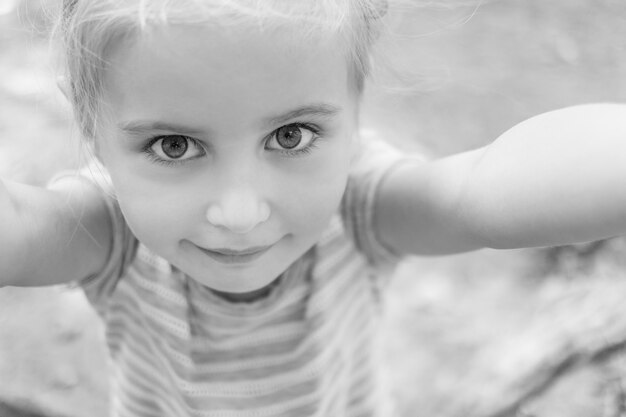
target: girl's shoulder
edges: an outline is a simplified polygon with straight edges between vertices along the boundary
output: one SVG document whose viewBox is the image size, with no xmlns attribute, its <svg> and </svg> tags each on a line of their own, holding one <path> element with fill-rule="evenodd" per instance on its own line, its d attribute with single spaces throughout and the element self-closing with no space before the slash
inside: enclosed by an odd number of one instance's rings
<svg viewBox="0 0 626 417">
<path fill-rule="evenodd" d="M 376 197 L 379 186 L 384 178 L 397 167 L 405 163 L 425 160 L 421 154 L 417 154 L 405 152 L 384 140 L 377 132 L 370 130 L 362 130 L 359 136 L 359 148 L 355 155 L 351 168 L 348 181 L 340 209 L 341 219 L 347 234 L 355 244 L 356 248 L 365 255 L 371 265 L 378 267 L 397 263 L 399 257 L 384 246 L 379 240 L 374 231 L 373 225 Z"/>
</svg>

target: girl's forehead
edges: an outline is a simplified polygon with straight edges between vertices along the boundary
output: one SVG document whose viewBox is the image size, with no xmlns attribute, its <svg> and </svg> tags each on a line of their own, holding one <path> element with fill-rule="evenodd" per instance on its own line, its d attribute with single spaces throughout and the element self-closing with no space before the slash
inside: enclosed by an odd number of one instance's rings
<svg viewBox="0 0 626 417">
<path fill-rule="evenodd" d="M 202 115 L 220 115 L 221 121 L 212 116 L 212 124 L 235 122 L 236 118 L 255 120 L 264 115 L 269 115 L 312 104 L 323 104 L 342 109 L 353 104 L 349 78 L 348 61 L 341 46 L 331 37 L 318 37 L 316 41 L 305 45 L 280 30 L 264 30 L 260 28 L 234 28 L 224 31 L 203 27 L 171 26 L 151 30 L 144 35 L 120 44 L 112 54 L 106 82 L 105 96 L 117 118 L 148 119 L 176 118 L 199 120 Z"/>
<path fill-rule="evenodd" d="M 110 48 L 107 60 L 118 61 L 141 57 L 159 61 L 183 60 L 189 63 L 209 65 L 214 68 L 223 65 L 236 65 L 238 61 L 259 62 L 259 64 L 272 58 L 289 57 L 294 68 L 303 62 L 330 58 L 343 60 L 347 66 L 350 62 L 349 53 L 340 35 L 329 31 L 321 31 L 313 35 L 302 33 L 297 26 L 289 25 L 270 27 L 260 27 L 249 23 L 235 26 L 223 27 L 204 25 L 157 25 L 145 28 L 122 38 Z M 260 67 L 256 66 L 245 69 L 251 71 Z"/>
</svg>

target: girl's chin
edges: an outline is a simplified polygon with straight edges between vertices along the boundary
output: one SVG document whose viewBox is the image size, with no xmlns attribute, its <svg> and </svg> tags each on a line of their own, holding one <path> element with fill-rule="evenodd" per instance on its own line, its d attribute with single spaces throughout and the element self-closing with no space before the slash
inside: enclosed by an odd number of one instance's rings
<svg viewBox="0 0 626 417">
<path fill-rule="evenodd" d="M 194 274 L 186 274 L 191 278 L 201 285 L 208 289 L 213 293 L 224 299 L 234 302 L 249 302 L 263 298 L 270 293 L 272 289 L 280 282 L 281 273 L 273 274 L 271 276 L 261 277 L 257 273 L 250 276 L 249 273 L 255 271 L 239 271 L 235 272 L 231 271 L 212 271 L 207 274 L 220 274 L 220 281 L 209 279 L 206 275 L 195 278 Z"/>
</svg>

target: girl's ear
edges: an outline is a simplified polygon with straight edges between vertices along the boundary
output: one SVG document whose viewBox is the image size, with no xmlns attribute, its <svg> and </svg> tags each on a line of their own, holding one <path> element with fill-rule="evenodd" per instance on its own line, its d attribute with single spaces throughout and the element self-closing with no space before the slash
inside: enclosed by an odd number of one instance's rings
<svg viewBox="0 0 626 417">
<path fill-rule="evenodd" d="M 56 80 L 56 84 L 59 89 L 65 98 L 69 101 L 69 87 L 66 76 L 57 76 Z"/>
<path fill-rule="evenodd" d="M 350 165 L 352 169 L 360 158 L 361 151 L 362 145 L 362 133 L 359 129 L 355 129 L 355 131 L 352 136 L 351 144 L 351 148 Z"/>
<path fill-rule="evenodd" d="M 89 151 L 93 159 L 97 160 L 102 166 L 106 166 L 103 159 L 102 154 L 101 143 L 94 137 L 89 140 Z"/>
</svg>

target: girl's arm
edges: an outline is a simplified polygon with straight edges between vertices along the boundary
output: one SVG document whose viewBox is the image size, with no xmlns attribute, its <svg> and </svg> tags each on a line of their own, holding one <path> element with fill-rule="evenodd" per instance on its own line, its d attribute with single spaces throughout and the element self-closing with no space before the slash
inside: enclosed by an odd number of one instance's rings
<svg viewBox="0 0 626 417">
<path fill-rule="evenodd" d="M 626 234 L 626 104 L 595 104 L 572 107 L 547 113 L 530 119 L 516 126 L 486 147 L 420 165 L 400 167 L 390 174 L 380 186 L 374 220 L 376 232 L 383 243 L 400 254 L 445 254 L 487 247 L 498 248 L 512 248 L 555 245 L 586 241 Z"/>
<path fill-rule="evenodd" d="M 97 272 L 103 267 L 108 255 L 111 238 L 110 222 L 105 203 L 94 186 L 78 181 L 62 181 L 51 190 L 10 182 L 0 182 L 0 266 L 0 285 L 33 286 L 57 284 L 81 279 Z"/>
</svg>

